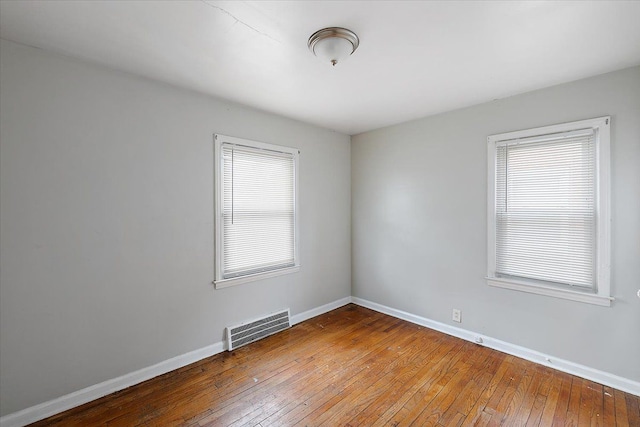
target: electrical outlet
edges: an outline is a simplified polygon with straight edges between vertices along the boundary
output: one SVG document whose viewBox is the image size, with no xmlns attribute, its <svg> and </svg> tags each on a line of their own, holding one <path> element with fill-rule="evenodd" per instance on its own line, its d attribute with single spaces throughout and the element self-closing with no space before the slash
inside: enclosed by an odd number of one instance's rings
<svg viewBox="0 0 640 427">
<path fill-rule="evenodd" d="M 461 310 L 457 309 L 453 309 L 452 318 L 452 320 L 456 322 L 461 323 Z"/>
</svg>

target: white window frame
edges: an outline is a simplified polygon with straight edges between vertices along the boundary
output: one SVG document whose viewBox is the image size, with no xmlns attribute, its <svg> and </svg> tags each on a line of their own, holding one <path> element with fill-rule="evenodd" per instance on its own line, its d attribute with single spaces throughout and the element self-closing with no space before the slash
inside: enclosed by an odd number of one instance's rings
<svg viewBox="0 0 640 427">
<path fill-rule="evenodd" d="M 214 133 L 214 205 L 215 217 L 214 224 L 215 248 L 214 261 L 215 277 L 214 282 L 215 288 L 219 289 L 268 278 L 298 272 L 300 267 L 299 249 L 300 245 L 299 220 L 299 199 L 298 194 L 299 184 L 298 179 L 299 149 L 266 143 Z M 223 204 L 222 148 L 223 144 L 230 144 L 260 150 L 275 151 L 292 155 L 294 162 L 294 265 L 274 270 L 230 278 L 223 278 L 223 237 L 224 233 L 223 214 L 222 210 Z"/>
<path fill-rule="evenodd" d="M 488 196 L 487 200 L 488 212 L 487 224 L 488 238 L 487 283 L 492 286 L 604 306 L 610 306 L 613 299 L 610 295 L 610 117 L 606 116 L 597 118 L 529 129 L 492 135 L 487 138 L 488 148 Z M 545 135 L 576 131 L 593 128 L 596 136 L 596 254 L 596 287 L 592 292 L 577 290 L 572 288 L 542 284 L 532 280 L 496 277 L 496 147 L 502 142 L 525 138 L 545 137 Z"/>
</svg>

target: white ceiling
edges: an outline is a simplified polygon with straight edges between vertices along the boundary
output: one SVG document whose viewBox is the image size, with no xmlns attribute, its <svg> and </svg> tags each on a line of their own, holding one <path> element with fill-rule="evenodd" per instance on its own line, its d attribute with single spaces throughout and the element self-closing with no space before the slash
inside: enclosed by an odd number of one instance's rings
<svg viewBox="0 0 640 427">
<path fill-rule="evenodd" d="M 0 1 L 0 37 L 33 46 L 48 49 L 195 90 L 352 135 L 396 123 L 640 64 L 640 2 L 603 2 L 375 1 Z M 342 26 L 357 32 L 361 45 L 350 59 L 334 68 L 317 60 L 307 49 L 307 38 L 315 31 L 326 26 Z"/>
</svg>

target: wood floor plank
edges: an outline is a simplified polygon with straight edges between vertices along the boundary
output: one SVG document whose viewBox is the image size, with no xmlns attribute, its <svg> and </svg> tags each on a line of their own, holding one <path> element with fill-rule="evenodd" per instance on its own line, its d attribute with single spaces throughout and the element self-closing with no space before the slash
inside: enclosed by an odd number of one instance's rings
<svg viewBox="0 0 640 427">
<path fill-rule="evenodd" d="M 544 426 L 548 426 L 552 424 L 554 417 L 554 413 L 556 408 L 558 407 L 560 395 L 560 391 L 562 383 L 562 377 L 558 375 L 554 375 L 551 381 L 551 386 L 546 398 L 545 403 L 540 420 L 540 425 Z"/>
<path fill-rule="evenodd" d="M 629 426 L 629 418 L 627 414 L 627 410 L 626 397 L 624 393 L 618 390 L 614 390 L 615 408 L 616 422 L 616 426 Z"/>
<path fill-rule="evenodd" d="M 593 393 L 591 392 L 590 383 L 587 379 L 583 379 L 581 383 L 581 395 L 580 410 L 578 420 L 578 424 L 581 426 L 586 426 L 591 424 L 591 420 L 594 408 Z"/>
<path fill-rule="evenodd" d="M 522 401 L 518 409 L 513 415 L 509 415 L 508 417 L 511 421 L 513 427 L 521 427 L 525 426 L 535 402 L 537 392 L 544 374 L 538 367 L 535 367 L 531 370 L 532 378 L 522 397 Z"/>
<path fill-rule="evenodd" d="M 603 385 L 590 381 L 590 387 L 592 391 L 592 400 L 594 408 L 593 407 L 591 422 L 591 426 L 599 427 L 603 425 L 602 419 L 604 410 L 603 405 L 604 405 L 603 396 Z"/>
<path fill-rule="evenodd" d="M 606 386 L 604 386 L 603 391 L 603 426 L 615 426 L 615 409 L 613 393 L 613 388 Z"/>
<path fill-rule="evenodd" d="M 571 385 L 569 401 L 567 409 L 566 417 L 565 422 L 565 426 L 577 427 L 580 410 L 581 392 L 581 381 L 583 380 L 573 376 Z"/>
<path fill-rule="evenodd" d="M 559 394 L 553 416 L 552 426 L 566 426 L 567 413 L 571 388 L 572 379 L 570 375 L 565 374 L 560 377 L 562 381 L 560 387 Z"/>
<path fill-rule="evenodd" d="M 358 306 L 348 305 L 299 324 L 285 331 L 236 350 L 219 354 L 36 423 L 32 426 L 243 426 L 260 427 L 283 426 L 479 426 L 640 426 L 640 398 L 596 383 L 563 373 Z"/>
<path fill-rule="evenodd" d="M 640 426 L 640 397 L 635 396 L 627 394 L 625 394 L 625 398 L 627 407 L 627 413 L 629 424 L 635 426 Z"/>
<path fill-rule="evenodd" d="M 578 425 L 584 426 L 591 425 L 596 425 L 602 411 L 601 406 L 602 408 L 602 386 L 591 381 L 584 379 L 582 381 L 582 397 L 580 400 L 580 412 L 578 415 Z"/>
</svg>

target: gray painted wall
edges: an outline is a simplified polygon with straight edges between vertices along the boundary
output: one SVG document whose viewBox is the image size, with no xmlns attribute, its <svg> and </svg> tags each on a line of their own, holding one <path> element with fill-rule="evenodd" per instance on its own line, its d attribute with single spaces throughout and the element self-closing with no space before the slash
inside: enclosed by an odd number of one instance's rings
<svg viewBox="0 0 640 427">
<path fill-rule="evenodd" d="M 0 251 L 0 414 L 5 415 L 223 340 L 223 327 L 289 306 L 293 315 L 350 295 L 350 137 L 152 81 L 3 41 L 0 47 Z M 301 272 L 215 291 L 212 285 L 213 271 L 213 133 L 220 133 L 300 148 Z"/>
<path fill-rule="evenodd" d="M 634 380 L 640 381 L 640 302 L 635 293 L 640 287 L 640 67 L 628 69 L 418 120 L 352 137 L 352 292 L 354 296 L 483 334 Z M 486 274 L 487 168 L 486 137 L 492 134 L 596 117 L 612 115 L 612 293 L 616 300 L 610 308 L 489 287 L 483 278 Z M 462 325 L 451 322 L 452 307 L 462 309 Z"/>
</svg>

